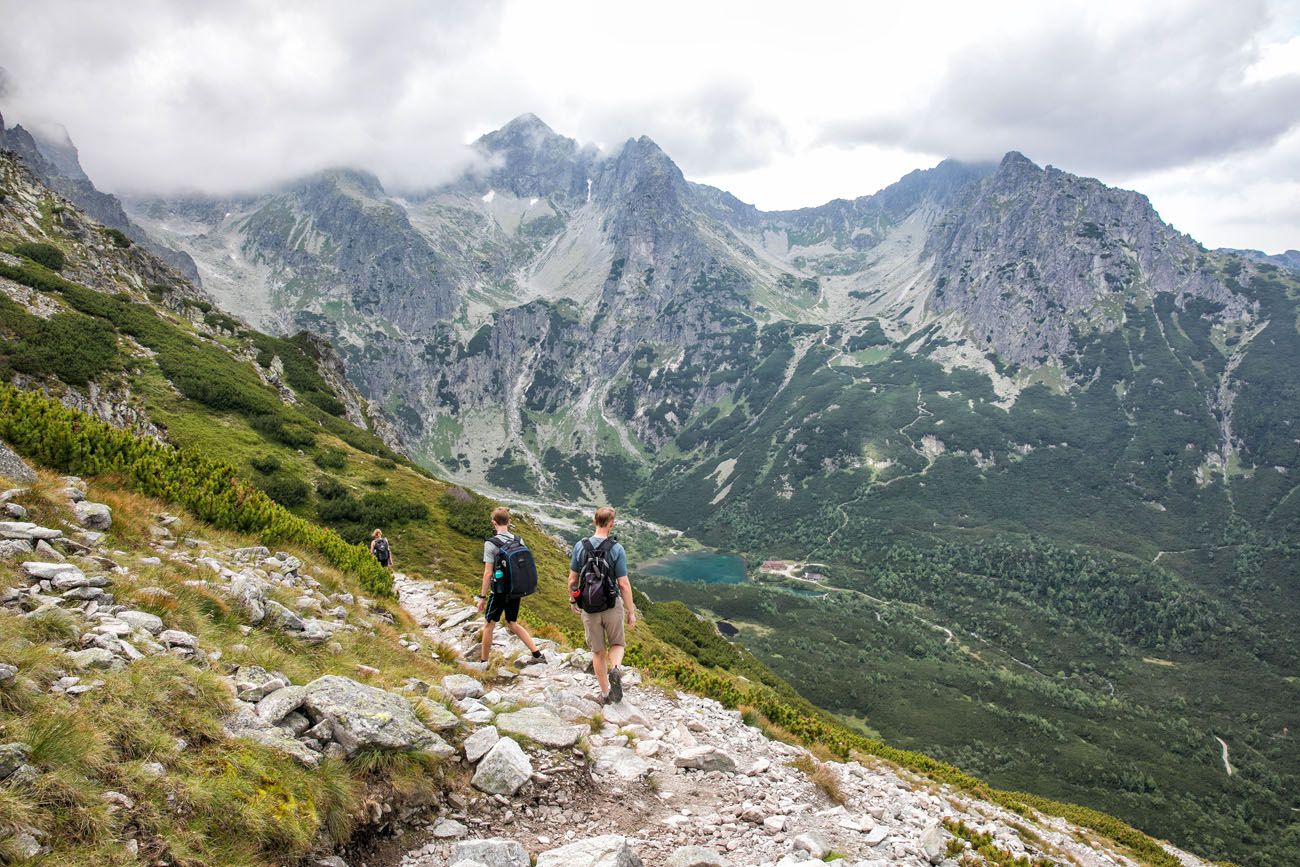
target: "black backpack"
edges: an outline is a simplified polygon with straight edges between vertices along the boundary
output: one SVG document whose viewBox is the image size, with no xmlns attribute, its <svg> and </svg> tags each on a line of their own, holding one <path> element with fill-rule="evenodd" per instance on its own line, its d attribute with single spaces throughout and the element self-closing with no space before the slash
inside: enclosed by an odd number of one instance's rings
<svg viewBox="0 0 1300 867">
<path fill-rule="evenodd" d="M 538 581 L 537 571 L 533 555 L 521 537 L 499 534 L 492 539 L 498 550 L 495 566 L 496 571 L 501 573 L 501 578 L 494 580 L 493 591 L 514 598 L 522 597 L 536 592 Z"/>
<path fill-rule="evenodd" d="M 617 579 L 614 574 L 614 566 L 610 553 L 617 540 L 611 536 L 603 540 L 599 546 L 593 546 L 589 537 L 581 541 L 585 556 L 580 569 L 578 606 L 584 611 L 593 614 L 608 610 L 616 605 L 618 597 Z"/>
<path fill-rule="evenodd" d="M 388 541 L 384 538 L 380 538 L 375 542 L 373 550 L 374 555 L 379 561 L 384 562 L 390 559 L 390 549 Z"/>
</svg>

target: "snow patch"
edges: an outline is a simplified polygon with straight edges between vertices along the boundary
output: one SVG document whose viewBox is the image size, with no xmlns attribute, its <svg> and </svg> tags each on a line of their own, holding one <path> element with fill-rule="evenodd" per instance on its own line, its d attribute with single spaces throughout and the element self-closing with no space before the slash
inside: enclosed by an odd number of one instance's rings
<svg viewBox="0 0 1300 867">
<path fill-rule="evenodd" d="M 495 190 L 490 189 L 486 194 L 481 197 L 481 200 L 485 203 L 490 203 L 494 200 L 496 195 Z"/>
</svg>

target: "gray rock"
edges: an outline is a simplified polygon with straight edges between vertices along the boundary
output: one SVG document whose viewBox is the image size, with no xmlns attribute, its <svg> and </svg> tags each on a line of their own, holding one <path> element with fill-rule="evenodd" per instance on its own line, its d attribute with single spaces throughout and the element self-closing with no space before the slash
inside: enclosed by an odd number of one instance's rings
<svg viewBox="0 0 1300 867">
<path fill-rule="evenodd" d="M 443 688 L 455 699 L 472 698 L 479 698 L 485 693 L 482 684 L 474 678 L 467 675 L 453 674 L 444 677 L 442 681 Z"/>
<path fill-rule="evenodd" d="M 117 670 L 125 667 L 125 662 L 116 656 L 111 651 L 101 648 L 94 647 L 83 650 L 69 653 L 67 655 L 71 664 L 78 670 L 92 669 Z"/>
<path fill-rule="evenodd" d="M 265 585 L 258 577 L 247 572 L 241 572 L 234 575 L 231 579 L 229 590 L 232 595 L 245 611 L 250 624 L 259 625 L 265 617 Z"/>
<path fill-rule="evenodd" d="M 0 521 L 0 538 L 33 541 L 40 539 L 47 540 L 59 539 L 63 535 L 62 531 L 39 526 L 33 523 L 27 522 Z"/>
<path fill-rule="evenodd" d="M 731 862 L 720 854 L 713 850 L 699 846 L 684 846 L 674 851 L 663 867 L 732 867 Z"/>
<path fill-rule="evenodd" d="M 707 745 L 688 747 L 680 751 L 674 761 L 676 767 L 706 771 L 718 771 L 726 773 L 734 773 L 736 769 L 735 761 L 731 756 L 715 747 Z"/>
<path fill-rule="evenodd" d="M 23 831 L 15 834 L 9 842 L 9 846 L 21 861 L 30 860 L 35 858 L 46 850 L 31 833 Z"/>
<path fill-rule="evenodd" d="M 158 640 L 164 645 L 168 647 L 178 647 L 193 650 L 198 648 L 198 638 L 191 634 L 180 630 L 169 629 L 162 632 L 158 635 Z"/>
<path fill-rule="evenodd" d="M 23 459 L 4 442 L 0 440 L 0 477 L 9 479 L 20 484 L 31 484 L 38 480 L 37 474 Z"/>
<path fill-rule="evenodd" d="M 433 748 L 440 740 L 422 724 L 404 697 L 339 676 L 327 675 L 307 684 L 304 705 L 313 718 L 331 720 L 334 740 L 340 744 L 349 756 L 364 747 L 404 750 Z"/>
<path fill-rule="evenodd" d="M 467 827 L 458 821 L 448 818 L 443 818 L 438 821 L 432 830 L 433 837 L 437 839 L 458 839 L 465 836 L 468 832 Z"/>
<path fill-rule="evenodd" d="M 26 763 L 30 757 L 30 748 L 27 744 L 19 742 L 0 744 L 0 780 L 7 778 L 15 771 Z"/>
<path fill-rule="evenodd" d="M 305 627 L 305 623 L 299 615 L 277 601 L 270 599 L 265 601 L 266 624 L 290 631 L 302 631 Z"/>
<path fill-rule="evenodd" d="M 135 610 L 130 610 L 117 613 L 116 617 L 129 625 L 134 629 L 157 635 L 163 631 L 165 626 L 161 618 L 151 613 Z"/>
<path fill-rule="evenodd" d="M 289 714 L 299 709 L 303 704 L 306 697 L 306 687 L 290 685 L 270 693 L 257 702 L 256 709 L 257 716 L 268 723 L 277 724 Z"/>
<path fill-rule="evenodd" d="M 21 564 L 20 569 L 30 580 L 52 580 L 58 577 L 66 575 L 85 577 L 81 570 L 71 564 L 63 562 L 47 562 L 29 561 Z"/>
<path fill-rule="evenodd" d="M 574 842 L 562 847 L 542 853 L 537 858 L 536 867 L 643 867 L 643 862 L 629 844 L 627 838 L 617 835 L 607 835 Z"/>
<path fill-rule="evenodd" d="M 462 745 L 467 760 L 472 763 L 476 763 L 491 750 L 501 738 L 495 726 L 488 725 L 478 730 L 464 740 Z"/>
<path fill-rule="evenodd" d="M 110 529 L 112 524 L 112 513 L 110 507 L 105 504 L 83 500 L 75 503 L 73 507 L 75 516 L 79 524 L 88 529 L 102 532 Z"/>
<path fill-rule="evenodd" d="M 885 841 L 889 836 L 889 831 L 883 826 L 876 826 L 863 837 L 863 842 L 868 846 L 874 847 L 879 845 Z"/>
<path fill-rule="evenodd" d="M 350 867 L 342 858 L 335 856 L 329 856 L 327 857 L 318 859 L 315 863 L 317 867 Z"/>
<path fill-rule="evenodd" d="M 496 727 L 503 732 L 524 736 L 545 746 L 558 749 L 572 747 L 589 728 L 582 726 L 569 724 L 548 708 L 540 706 L 524 708 L 515 712 L 499 714 L 495 720 Z"/>
<path fill-rule="evenodd" d="M 598 774 L 611 774 L 627 780 L 638 779 L 650 772 L 651 766 L 645 759 L 633 751 L 621 746 L 604 746 L 592 750 L 593 771 Z"/>
<path fill-rule="evenodd" d="M 15 681 L 18 670 L 15 666 L 5 663 L 0 663 L 0 688 L 9 686 Z"/>
<path fill-rule="evenodd" d="M 254 560 L 259 561 L 270 556 L 270 550 L 264 546 L 253 546 L 243 548 L 233 549 L 230 553 L 231 557 L 238 561 L 243 561 Z"/>
<path fill-rule="evenodd" d="M 511 796 L 531 778 L 533 771 L 531 762 L 516 742 L 509 738 L 500 738 L 497 742 L 481 759 L 471 782 L 473 786 L 488 793 Z"/>
<path fill-rule="evenodd" d="M 530 867 L 530 859 L 527 850 L 517 841 L 498 838 L 460 841 L 452 850 L 450 861 L 453 865 L 463 861 L 479 862 L 487 867 Z"/>
<path fill-rule="evenodd" d="M 288 681 L 283 677 L 268 672 L 260 666 L 251 665 L 240 667 L 234 676 L 233 681 L 238 698 L 243 701 L 254 703 L 258 702 L 270 694 L 289 685 Z"/>
<path fill-rule="evenodd" d="M 921 838 L 921 845 L 924 855 L 931 864 L 938 864 L 946 858 L 947 838 L 941 825 L 933 822 L 926 830 Z"/>
<path fill-rule="evenodd" d="M 3 512 L 7 517 L 22 521 L 29 516 L 26 508 L 20 504 L 10 502 L 3 505 Z"/>
<path fill-rule="evenodd" d="M 166 768 L 160 763 L 155 761 L 144 763 L 141 767 L 141 771 L 147 775 L 154 778 L 159 778 L 166 775 Z"/>
<path fill-rule="evenodd" d="M 821 859 L 831 851 L 831 846 L 821 834 L 814 832 L 808 832 L 796 836 L 793 841 L 796 850 L 806 851 L 815 859 Z"/>
<path fill-rule="evenodd" d="M 295 737 L 302 736 L 312 725 L 309 719 L 305 716 L 297 711 L 293 711 L 286 715 L 278 724 L 282 728 L 283 728 Z"/>
<path fill-rule="evenodd" d="M 312 750 L 288 734 L 284 729 L 271 725 L 261 718 L 247 705 L 242 705 L 222 721 L 229 736 L 252 741 L 288 754 L 309 768 L 318 767 L 322 757 L 320 753 Z"/>
<path fill-rule="evenodd" d="M 439 702 L 423 698 L 419 698 L 417 703 L 421 710 L 426 726 L 435 731 L 447 731 L 455 728 L 460 722 L 459 717 Z"/>
<path fill-rule="evenodd" d="M 25 540 L 9 539 L 0 540 L 0 560 L 11 561 L 32 555 L 32 547 L 30 542 Z"/>
</svg>

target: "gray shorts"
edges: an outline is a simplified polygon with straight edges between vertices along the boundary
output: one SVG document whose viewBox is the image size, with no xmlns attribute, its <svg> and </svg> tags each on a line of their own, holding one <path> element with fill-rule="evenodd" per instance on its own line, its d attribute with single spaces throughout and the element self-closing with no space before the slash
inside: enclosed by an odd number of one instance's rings
<svg viewBox="0 0 1300 867">
<path fill-rule="evenodd" d="M 625 645 L 624 625 L 625 621 L 625 608 L 620 595 L 614 607 L 598 613 L 581 613 L 587 643 L 592 652 L 601 652 L 610 647 Z"/>
</svg>

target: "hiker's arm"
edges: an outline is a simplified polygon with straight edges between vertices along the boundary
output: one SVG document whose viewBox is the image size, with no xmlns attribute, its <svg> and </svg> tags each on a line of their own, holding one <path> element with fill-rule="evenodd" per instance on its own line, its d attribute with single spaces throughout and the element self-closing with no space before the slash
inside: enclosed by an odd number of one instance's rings
<svg viewBox="0 0 1300 867">
<path fill-rule="evenodd" d="M 634 628 L 637 621 L 637 611 L 634 604 L 632 590 L 629 578 L 625 575 L 618 579 L 619 586 L 625 609 L 628 628 Z"/>
<path fill-rule="evenodd" d="M 573 597 L 573 593 L 577 589 L 578 583 L 578 573 L 571 569 L 568 578 L 568 591 L 572 609 L 576 612 L 580 610 Z"/>
<path fill-rule="evenodd" d="M 481 611 L 485 608 L 486 599 L 490 589 L 490 585 L 493 575 L 493 564 L 485 562 L 484 567 L 480 597 L 477 601 L 477 608 Z"/>
</svg>

